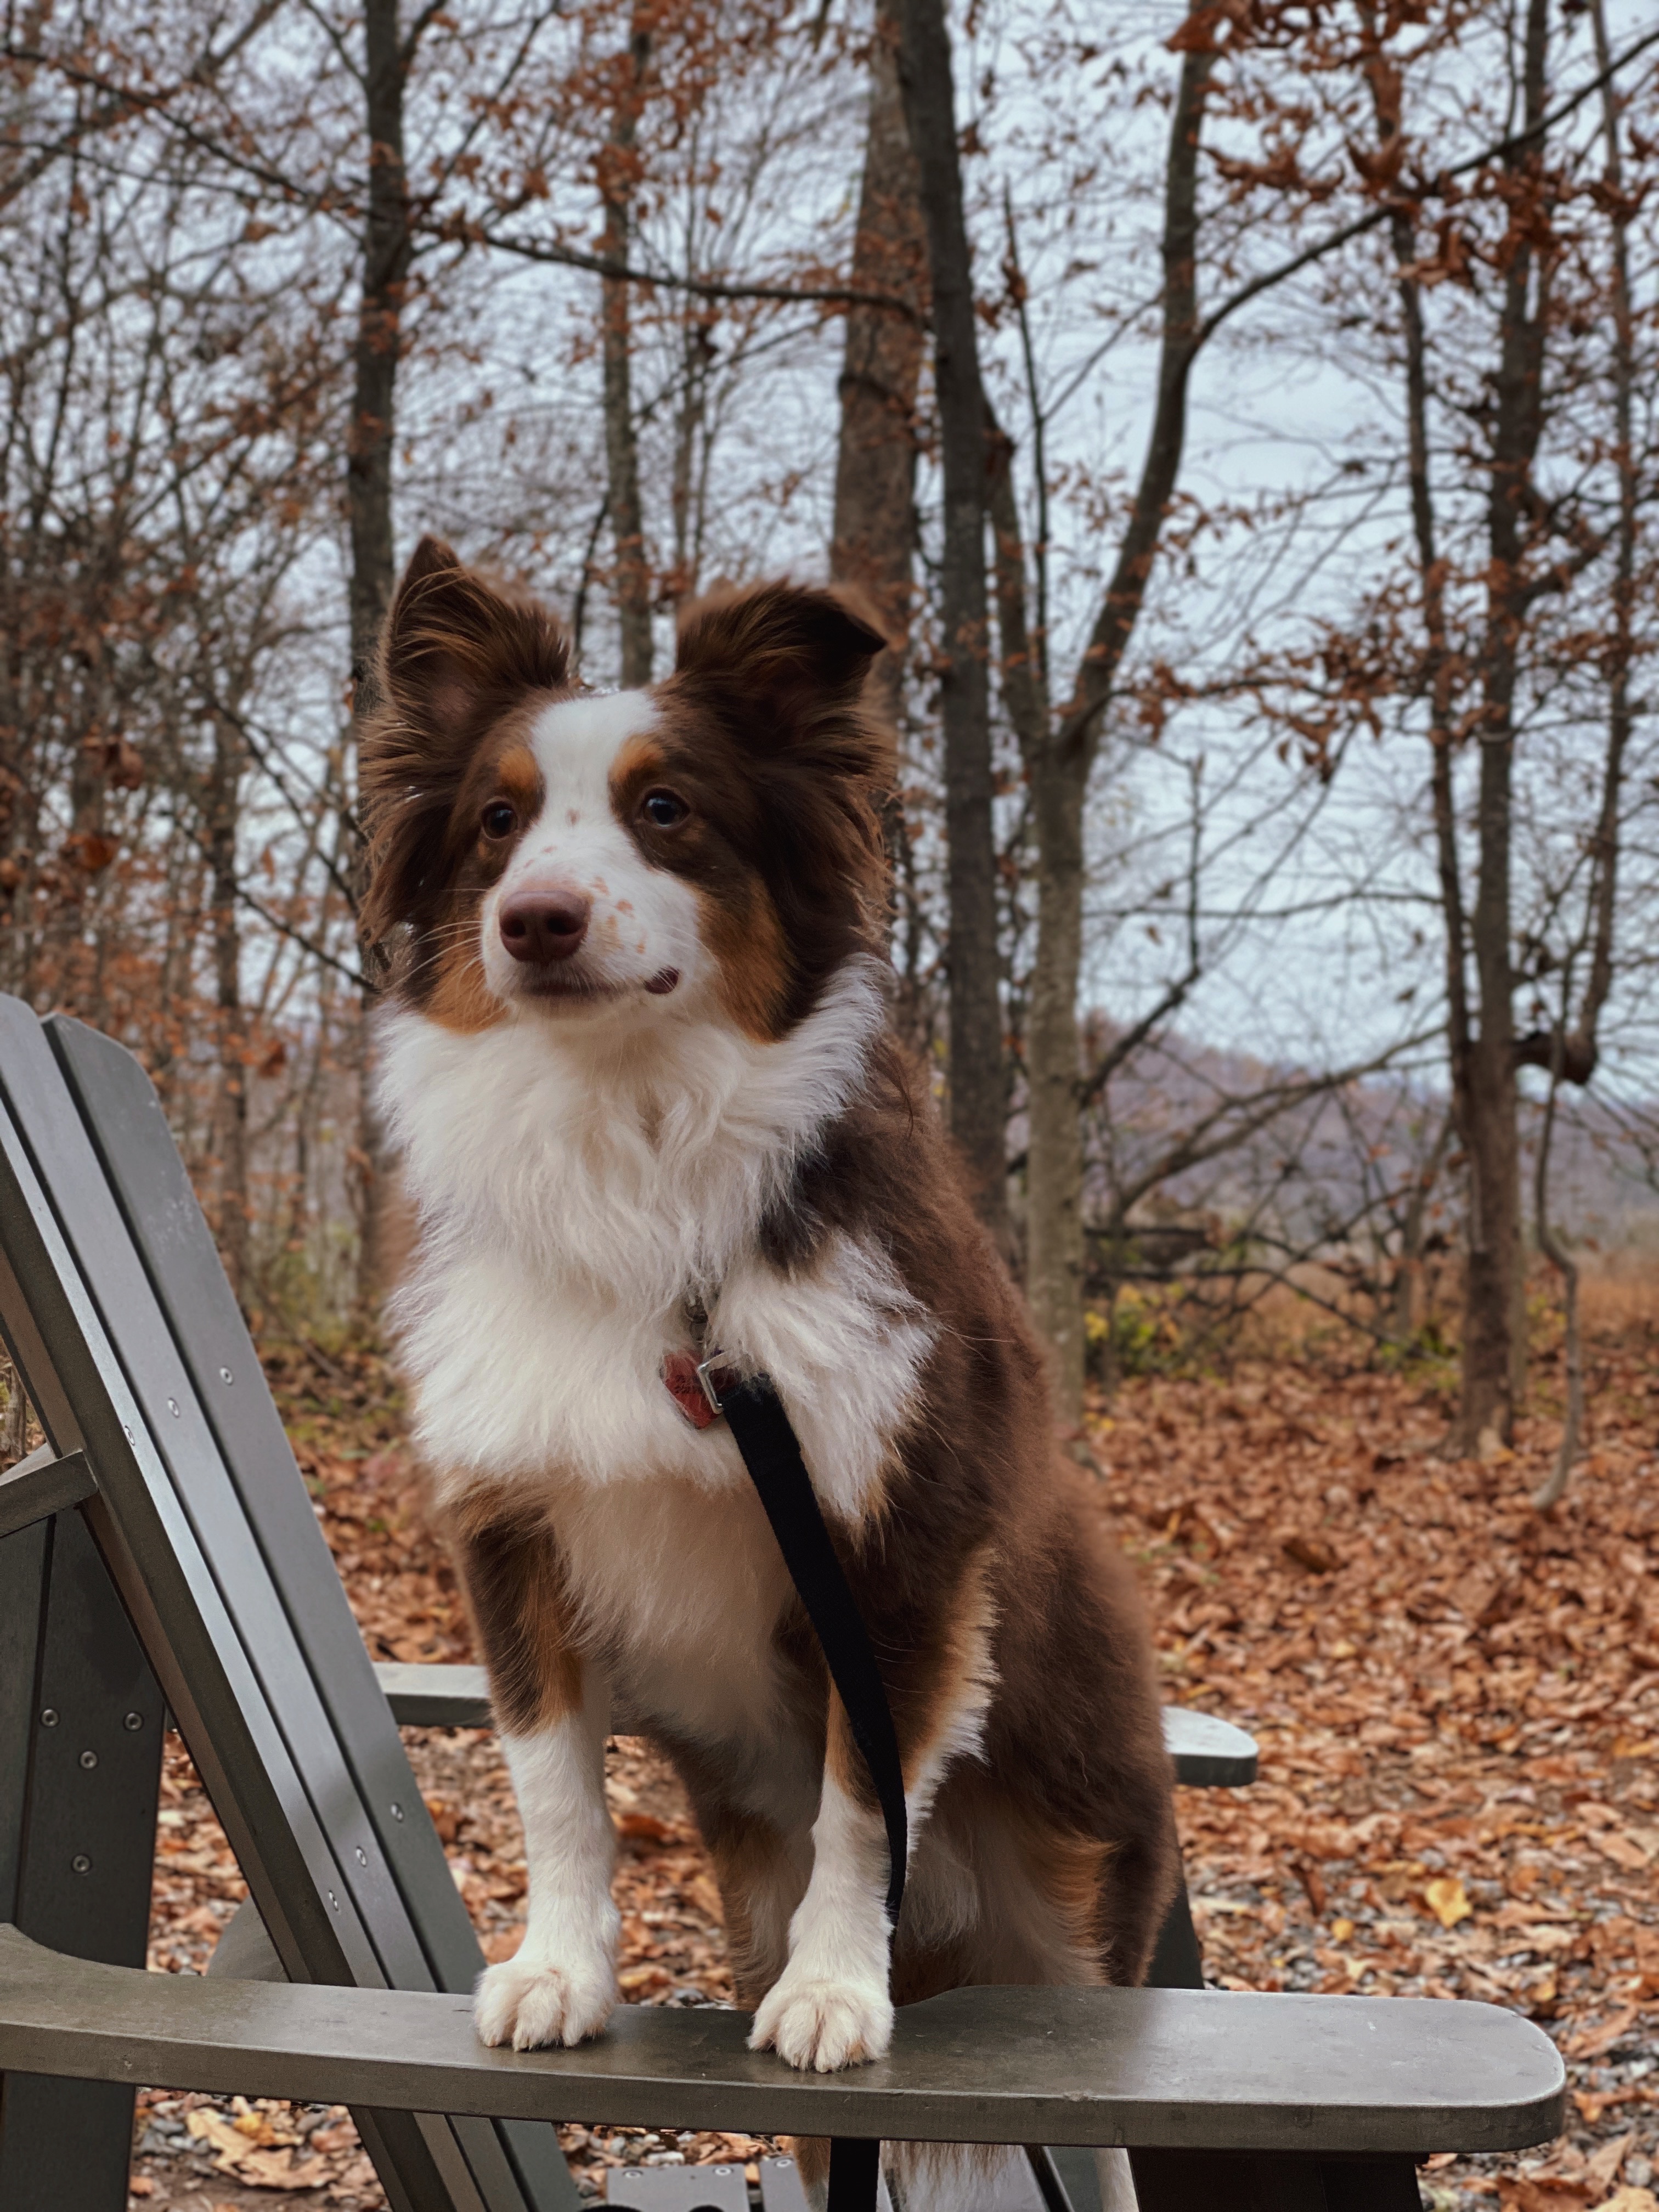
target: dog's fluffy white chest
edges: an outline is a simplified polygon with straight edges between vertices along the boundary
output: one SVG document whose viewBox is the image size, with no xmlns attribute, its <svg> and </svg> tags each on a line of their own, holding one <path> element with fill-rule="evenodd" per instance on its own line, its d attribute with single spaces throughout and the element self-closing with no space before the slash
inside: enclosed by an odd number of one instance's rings
<svg viewBox="0 0 1659 2212">
<path fill-rule="evenodd" d="M 784 1273 L 761 1259 L 756 1234 L 765 1207 L 784 1199 L 795 1158 L 858 1080 L 875 1014 L 866 979 L 853 975 L 792 1037 L 765 1048 L 698 1026 L 677 1060 L 632 1084 L 572 1056 L 539 1021 L 464 1038 L 408 1012 L 387 1025 L 383 1094 L 422 1224 L 420 1256 L 393 1314 L 416 1396 L 416 1434 L 442 1504 L 477 1487 L 525 1491 L 544 1504 L 566 1553 L 573 1597 L 616 1658 L 618 1694 L 697 1736 L 763 1734 L 776 1690 L 767 1655 L 788 1583 L 727 1427 L 692 1428 L 663 1382 L 664 1357 L 690 1344 L 690 1299 L 707 1304 L 708 1343 L 777 1385 L 825 1510 L 856 1520 L 872 1508 L 894 1441 L 911 1413 L 933 1328 L 881 1249 L 846 1232 L 824 1236 L 811 1265 Z"/>
</svg>

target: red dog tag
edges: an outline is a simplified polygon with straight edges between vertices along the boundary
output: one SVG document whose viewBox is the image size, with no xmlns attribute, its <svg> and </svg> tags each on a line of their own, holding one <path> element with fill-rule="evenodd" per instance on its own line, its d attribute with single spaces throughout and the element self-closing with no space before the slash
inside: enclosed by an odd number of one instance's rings
<svg viewBox="0 0 1659 2212">
<path fill-rule="evenodd" d="M 706 1395 L 697 1373 L 698 1361 L 691 1352 L 678 1352 L 665 1356 L 662 1369 L 663 1381 L 684 1417 L 699 1431 L 707 1429 L 720 1418 Z M 715 1388 L 730 1378 L 726 1370 L 715 1370 Z"/>
</svg>

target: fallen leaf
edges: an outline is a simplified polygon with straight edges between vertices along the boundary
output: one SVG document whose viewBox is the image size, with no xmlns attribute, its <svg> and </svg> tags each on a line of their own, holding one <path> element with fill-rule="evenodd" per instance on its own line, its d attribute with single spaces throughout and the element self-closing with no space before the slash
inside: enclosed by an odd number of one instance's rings
<svg viewBox="0 0 1659 2212">
<path fill-rule="evenodd" d="M 1472 1914 L 1473 1909 L 1461 1877 L 1442 1876 L 1431 1881 L 1425 1886 L 1423 1894 L 1427 1906 L 1443 1928 L 1449 1930 Z"/>
<path fill-rule="evenodd" d="M 222 2155 L 234 2159 L 244 2155 L 249 2148 L 246 2137 L 238 2132 L 234 2123 L 210 2108 L 198 2107 L 185 2115 L 185 2130 L 192 2139 L 207 2142 Z"/>
<path fill-rule="evenodd" d="M 1641 1871 L 1648 1866 L 1652 1854 L 1633 1834 L 1615 1830 L 1611 1830 L 1592 1835 L 1589 1839 L 1603 1855 L 1630 1871 Z"/>
<path fill-rule="evenodd" d="M 1284 1540 L 1281 1547 L 1286 1556 L 1311 1572 L 1322 1575 L 1334 1571 L 1339 1565 L 1335 1556 L 1329 1549 L 1316 1540 L 1298 1533 Z"/>
<path fill-rule="evenodd" d="M 618 1975 L 618 1986 L 630 1996 L 643 1989 L 666 1985 L 672 1978 L 668 1971 L 660 1966 L 647 1964 L 628 1970 Z"/>
<path fill-rule="evenodd" d="M 1651 2190 L 1624 2185 L 1596 2208 L 1596 2212 L 1659 2212 L 1659 2200 Z"/>
<path fill-rule="evenodd" d="M 678 1830 L 669 1823 L 653 1814 L 629 1811 L 619 1816 L 615 1824 L 619 1835 L 625 1839 L 666 1844 L 680 1840 Z"/>
<path fill-rule="evenodd" d="M 1592 2183 L 1599 2189 L 1607 2189 L 1613 2185 L 1636 2139 L 1636 2130 L 1631 2129 L 1623 2135 L 1600 2146 L 1588 2160 L 1586 2170 Z"/>
<path fill-rule="evenodd" d="M 1500 2177 L 1500 2202 L 1505 2212 L 1570 2212 L 1570 2209 L 1587 2204 L 1589 2191 L 1583 2184 L 1554 2177 L 1534 2179 L 1523 2176 Z"/>
<path fill-rule="evenodd" d="M 1620 2040 L 1637 2019 L 1640 2008 L 1633 2003 L 1624 2007 L 1598 2027 L 1587 2027 L 1569 2039 L 1563 2046 L 1568 2055 L 1581 2061 L 1600 2056 Z"/>
<path fill-rule="evenodd" d="M 1328 1894 L 1323 1880 L 1316 1866 L 1305 1859 L 1296 1862 L 1295 1871 L 1304 1888 L 1316 1915 L 1322 1917 L 1328 1903 Z"/>
<path fill-rule="evenodd" d="M 1331 1932 L 1334 1942 L 1339 1945 L 1346 1943 L 1354 1934 L 1355 1923 L 1350 1919 L 1345 1917 L 1337 1918 L 1333 1922 Z"/>
<path fill-rule="evenodd" d="M 234 2177 L 253 2187 L 287 2190 L 312 2188 L 328 2179 L 329 2168 L 320 2157 L 296 2161 L 288 2148 L 267 2150 L 248 2149 L 234 2164 Z"/>
</svg>

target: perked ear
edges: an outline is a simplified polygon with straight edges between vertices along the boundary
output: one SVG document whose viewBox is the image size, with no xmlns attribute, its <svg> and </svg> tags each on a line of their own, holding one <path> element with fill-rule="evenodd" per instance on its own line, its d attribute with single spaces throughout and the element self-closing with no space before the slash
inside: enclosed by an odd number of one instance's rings
<svg viewBox="0 0 1659 2212">
<path fill-rule="evenodd" d="M 871 663 L 890 641 L 855 605 L 830 591 L 776 583 L 702 601 L 688 613 L 678 641 L 677 674 L 691 686 L 742 703 L 750 742 L 763 746 L 779 745 L 855 705 Z M 753 710 L 769 710 L 764 720 Z"/>
<path fill-rule="evenodd" d="M 360 799 L 371 854 L 370 881 L 362 914 L 363 933 L 372 941 L 383 940 L 398 924 L 417 920 L 439 889 L 447 818 L 477 743 L 489 719 L 531 692 L 563 690 L 568 684 L 568 647 L 553 616 L 528 597 L 516 597 L 464 567 L 450 546 L 428 536 L 421 540 L 398 586 L 380 647 L 378 698 L 363 723 L 359 746 Z"/>
<path fill-rule="evenodd" d="M 381 642 L 380 668 L 381 695 L 398 712 L 435 737 L 461 734 L 478 707 L 489 700 L 524 690 L 561 688 L 568 682 L 568 647 L 562 633 L 548 611 L 529 598 L 511 595 L 463 566 L 452 547 L 430 535 L 421 539 L 399 584 Z"/>
</svg>

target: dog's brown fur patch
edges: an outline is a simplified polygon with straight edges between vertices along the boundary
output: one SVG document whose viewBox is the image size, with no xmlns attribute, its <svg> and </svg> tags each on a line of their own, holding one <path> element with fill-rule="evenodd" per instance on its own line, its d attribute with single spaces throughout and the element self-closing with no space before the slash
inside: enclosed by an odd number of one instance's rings
<svg viewBox="0 0 1659 2212">
<path fill-rule="evenodd" d="M 453 1549 L 490 1681 L 492 1705 L 498 1725 L 505 1734 L 521 1737 L 547 1729 L 581 1707 L 583 1686 L 582 1660 L 574 1627 L 564 1564 L 556 1537 L 544 1522 L 520 1516 L 495 1518 L 478 1514 L 454 1518 Z"/>
</svg>

